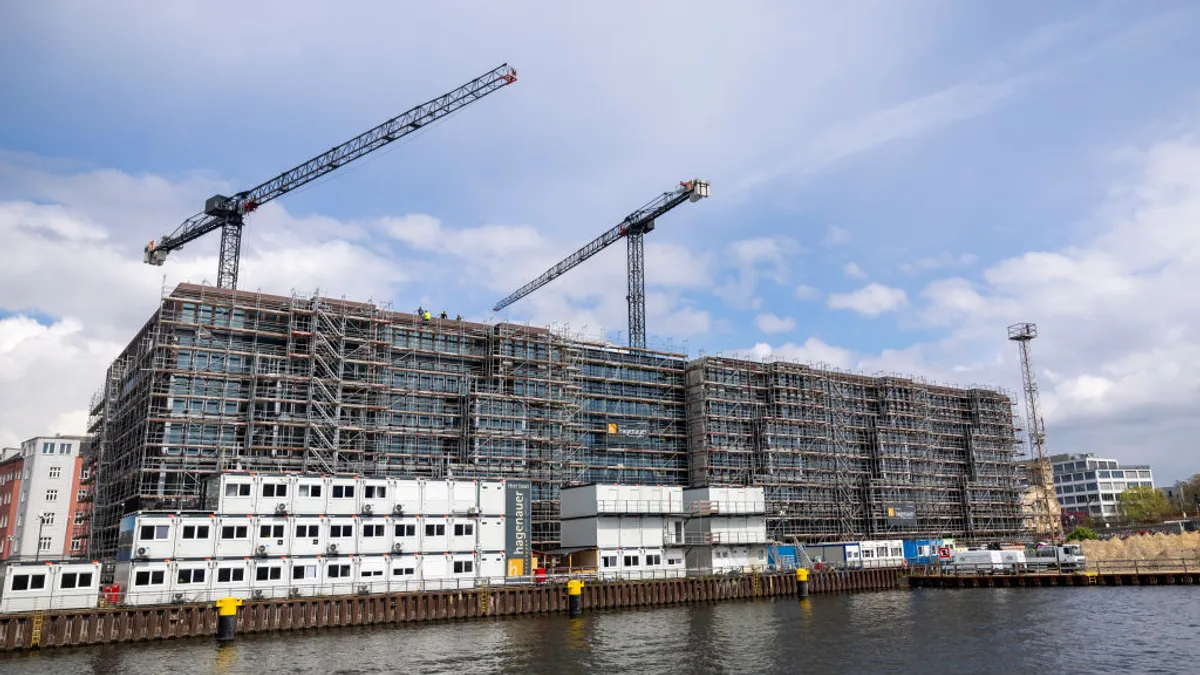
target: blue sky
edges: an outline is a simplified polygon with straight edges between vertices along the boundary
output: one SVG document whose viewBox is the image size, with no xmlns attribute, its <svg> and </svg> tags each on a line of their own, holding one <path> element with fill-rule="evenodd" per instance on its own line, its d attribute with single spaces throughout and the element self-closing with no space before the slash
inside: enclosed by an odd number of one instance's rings
<svg viewBox="0 0 1200 675">
<path fill-rule="evenodd" d="M 1015 348 L 1003 338 L 1009 322 L 1036 321 L 1043 334 L 1034 345 L 1051 451 L 1103 454 L 1155 464 L 1160 484 L 1200 471 L 1194 438 L 1200 385 L 1196 302 L 1200 161 L 1196 130 L 1200 10 L 1191 3 L 943 2 L 757 3 L 607 3 L 581 10 L 542 3 L 460 4 L 456 10 L 368 1 L 334 8 L 305 2 L 141 4 L 45 2 L 14 5 L 0 29 L 0 367 L 0 443 L 51 431 L 77 432 L 104 367 L 150 314 L 163 284 L 214 279 L 217 237 L 192 244 L 158 269 L 140 263 L 141 247 L 198 210 L 212 192 L 244 189 L 504 61 L 517 68 L 521 81 L 404 142 L 256 213 L 246 231 L 241 287 L 279 293 L 312 291 L 488 318 L 493 303 L 651 198 L 693 175 L 712 181 L 712 199 L 679 207 L 647 239 L 650 345 L 826 363 L 863 372 L 900 372 L 939 381 L 1020 388 Z M 505 317 L 625 340 L 624 250 L 618 245 L 507 311 Z"/>
</svg>

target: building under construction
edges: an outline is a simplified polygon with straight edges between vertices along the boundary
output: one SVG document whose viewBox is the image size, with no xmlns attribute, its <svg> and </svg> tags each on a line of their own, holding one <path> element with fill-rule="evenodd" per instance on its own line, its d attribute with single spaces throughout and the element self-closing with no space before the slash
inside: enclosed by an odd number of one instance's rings
<svg viewBox="0 0 1200 675">
<path fill-rule="evenodd" d="M 90 429 L 99 454 L 92 553 L 114 552 L 120 517 L 138 509 L 197 508 L 204 478 L 226 468 L 428 477 L 528 478 L 534 484 L 533 541 L 542 548 L 558 545 L 558 486 L 591 482 L 679 485 L 757 484 L 766 487 L 771 531 L 779 539 L 815 540 L 874 535 L 936 534 L 981 540 L 1012 536 L 1020 525 L 1011 398 L 996 391 L 928 386 L 907 378 L 870 378 L 781 362 L 767 364 L 710 357 L 688 362 L 684 355 L 593 343 L 551 329 L 423 317 L 371 304 L 316 297 L 290 297 L 183 284 L 162 299 L 159 308 L 108 371 L 105 385 L 92 404 Z"/>
<path fill-rule="evenodd" d="M 903 377 L 872 377 L 780 361 L 763 363 L 707 356 L 687 364 L 686 383 L 690 483 L 694 485 L 756 485 L 764 487 L 769 533 L 777 540 L 816 541 L 940 536 L 989 541 L 1014 537 L 1021 525 L 1012 398 L 1001 392 L 982 388 L 964 389 L 933 385 Z"/>
</svg>

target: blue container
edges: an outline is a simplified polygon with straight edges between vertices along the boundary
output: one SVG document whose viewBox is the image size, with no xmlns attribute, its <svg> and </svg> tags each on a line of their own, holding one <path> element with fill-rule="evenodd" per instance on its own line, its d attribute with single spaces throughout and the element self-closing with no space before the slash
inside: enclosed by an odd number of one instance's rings
<svg viewBox="0 0 1200 675">
<path fill-rule="evenodd" d="M 795 545 L 773 545 L 768 548 L 768 564 L 769 568 L 782 570 L 795 569 L 798 565 L 798 553 Z"/>
</svg>

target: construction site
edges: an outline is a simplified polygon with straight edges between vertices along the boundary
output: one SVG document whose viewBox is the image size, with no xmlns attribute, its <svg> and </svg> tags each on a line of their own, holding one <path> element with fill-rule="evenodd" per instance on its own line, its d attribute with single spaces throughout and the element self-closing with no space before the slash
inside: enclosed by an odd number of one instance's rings
<svg viewBox="0 0 1200 675">
<path fill-rule="evenodd" d="M 503 64 L 455 89 L 427 101 L 246 191 L 207 198 L 204 209 L 144 248 L 144 262 L 162 266 L 168 255 L 212 232 L 221 231 L 216 286 L 182 284 L 162 296 L 158 309 L 111 366 L 89 412 L 98 462 L 91 542 L 93 555 L 112 555 L 121 517 L 137 510 L 199 508 L 205 479 L 226 469 L 316 472 L 373 476 L 528 479 L 533 485 L 532 542 L 545 551 L 559 545 L 558 488 L 587 483 L 765 487 L 769 535 L 777 541 L 813 542 L 870 537 L 958 537 L 981 543 L 1016 537 L 1022 517 L 1012 396 L 990 388 L 957 389 L 903 377 L 871 377 L 800 364 L 689 356 L 647 348 L 644 239 L 672 209 L 708 198 L 709 182 L 695 178 L 679 182 L 495 305 L 496 312 L 525 298 L 617 242 L 627 243 L 628 348 L 553 330 L 502 322 L 477 322 L 396 311 L 385 305 L 309 296 L 236 291 L 244 220 L 260 206 L 431 125 L 517 81 L 516 70 Z"/>
<path fill-rule="evenodd" d="M 873 378 L 784 362 L 766 363 L 711 357 L 690 361 L 683 355 L 590 342 L 557 330 L 424 317 L 370 304 L 325 298 L 271 295 L 182 283 L 165 296 L 149 321 L 108 370 L 106 383 L 92 403 L 90 427 L 99 456 L 92 553 L 112 552 L 121 516 L 140 509 L 198 509 L 203 479 L 225 469 L 303 471 L 385 476 L 530 479 L 534 486 L 534 543 L 546 549 L 558 545 L 558 487 L 593 482 L 672 485 L 762 485 L 766 490 L 770 533 L 778 540 L 817 541 L 881 535 L 961 537 L 979 541 L 1012 538 L 1021 527 L 1012 398 L 987 389 L 952 389 L 896 377 Z"/>
</svg>

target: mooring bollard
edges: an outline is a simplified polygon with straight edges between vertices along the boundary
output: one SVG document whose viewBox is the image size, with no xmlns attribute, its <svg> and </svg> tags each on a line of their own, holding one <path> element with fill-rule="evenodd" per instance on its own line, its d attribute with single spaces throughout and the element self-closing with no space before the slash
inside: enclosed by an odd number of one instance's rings
<svg viewBox="0 0 1200 675">
<path fill-rule="evenodd" d="M 579 580 L 569 580 L 567 583 L 568 596 L 569 600 L 568 611 L 569 617 L 573 618 L 581 616 L 583 611 L 582 600 L 582 593 L 583 581 Z"/>
<path fill-rule="evenodd" d="M 805 568 L 798 568 L 796 571 L 797 593 L 799 598 L 806 598 L 809 594 L 809 584 L 808 580 L 809 570 Z"/>
<path fill-rule="evenodd" d="M 231 597 L 226 597 L 214 601 L 218 611 L 218 632 L 217 636 L 218 642 L 229 642 L 234 640 L 236 619 L 238 609 L 243 603 L 242 599 Z"/>
</svg>

